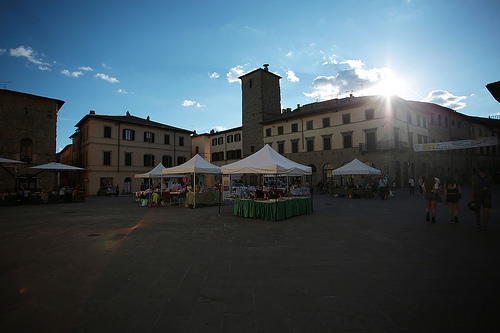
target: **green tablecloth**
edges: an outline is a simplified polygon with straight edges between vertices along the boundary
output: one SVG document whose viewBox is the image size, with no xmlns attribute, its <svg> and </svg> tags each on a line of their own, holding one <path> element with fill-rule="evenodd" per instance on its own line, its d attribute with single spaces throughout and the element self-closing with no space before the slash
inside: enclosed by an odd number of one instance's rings
<svg viewBox="0 0 500 333">
<path fill-rule="evenodd" d="M 296 198 L 273 201 L 265 200 L 267 201 L 259 201 L 243 199 L 235 199 L 234 204 L 234 215 L 239 216 L 265 220 L 270 221 L 277 221 L 286 219 L 298 215 L 307 214 L 312 212 L 312 201 L 310 197 L 305 198 Z"/>
</svg>

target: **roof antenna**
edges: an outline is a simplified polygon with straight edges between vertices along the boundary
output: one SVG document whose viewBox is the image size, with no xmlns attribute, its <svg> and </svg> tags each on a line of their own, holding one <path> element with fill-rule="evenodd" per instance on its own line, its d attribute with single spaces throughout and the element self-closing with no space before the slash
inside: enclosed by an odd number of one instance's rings
<svg viewBox="0 0 500 333">
<path fill-rule="evenodd" d="M 3 85 L 3 89 L 7 89 L 7 84 L 10 83 L 14 83 L 10 81 L 0 81 Z"/>
</svg>

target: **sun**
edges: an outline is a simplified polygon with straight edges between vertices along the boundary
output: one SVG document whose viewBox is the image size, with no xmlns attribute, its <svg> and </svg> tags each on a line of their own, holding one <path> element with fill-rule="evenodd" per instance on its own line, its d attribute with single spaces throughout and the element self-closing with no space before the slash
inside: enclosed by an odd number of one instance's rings
<svg viewBox="0 0 500 333">
<path fill-rule="evenodd" d="M 373 89 L 380 95 L 389 96 L 396 95 L 402 97 L 406 89 L 406 85 L 404 81 L 398 78 L 394 75 L 390 75 L 383 77 L 381 81 Z"/>
</svg>

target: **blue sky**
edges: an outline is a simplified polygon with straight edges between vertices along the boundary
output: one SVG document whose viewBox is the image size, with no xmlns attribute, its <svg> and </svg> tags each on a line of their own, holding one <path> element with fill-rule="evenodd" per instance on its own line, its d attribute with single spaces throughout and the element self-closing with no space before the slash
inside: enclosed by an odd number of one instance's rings
<svg viewBox="0 0 500 333">
<path fill-rule="evenodd" d="M 405 99 L 437 103 L 468 115 L 485 117 L 500 113 L 500 105 L 485 88 L 486 84 L 500 80 L 500 1 L 389 0 L 315 1 L 166 1 L 39 1 L 5 0 L 0 13 L 0 82 L 2 88 L 58 99 L 66 102 L 58 113 L 57 150 L 71 143 L 70 137 L 75 131 L 74 125 L 92 109 L 98 114 L 123 115 L 128 111 L 134 115 L 201 133 L 241 126 L 241 86 L 236 77 L 269 63 L 269 70 L 281 76 L 281 98 L 283 108 L 339 97 L 394 93 Z"/>
</svg>

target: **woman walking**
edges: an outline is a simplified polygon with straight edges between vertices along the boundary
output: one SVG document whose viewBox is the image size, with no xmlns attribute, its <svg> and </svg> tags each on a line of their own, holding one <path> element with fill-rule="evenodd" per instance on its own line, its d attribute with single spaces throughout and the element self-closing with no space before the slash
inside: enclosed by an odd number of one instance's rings
<svg viewBox="0 0 500 333">
<path fill-rule="evenodd" d="M 462 193 L 460 185 L 452 178 L 448 178 L 444 191 L 445 199 L 446 203 L 448 206 L 448 211 L 450 220 L 450 224 L 459 223 L 458 216 L 458 203 Z"/>
<path fill-rule="evenodd" d="M 431 223 L 436 223 L 435 217 L 436 215 L 436 209 L 438 185 L 435 181 L 434 177 L 428 176 L 425 181 L 423 185 L 423 190 L 425 199 L 426 207 L 426 221 L 430 221 L 430 214 L 432 214 L 432 219 Z"/>
</svg>

